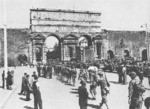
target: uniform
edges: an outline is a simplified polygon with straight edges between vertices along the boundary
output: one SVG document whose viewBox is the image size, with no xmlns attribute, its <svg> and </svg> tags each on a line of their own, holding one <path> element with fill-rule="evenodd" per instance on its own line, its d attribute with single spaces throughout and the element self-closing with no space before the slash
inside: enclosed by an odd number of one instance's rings
<svg viewBox="0 0 150 109">
<path fill-rule="evenodd" d="M 130 76 L 132 79 L 129 84 L 129 88 L 128 86 L 129 92 L 129 102 L 130 106 L 129 104 L 129 109 L 142 109 L 142 105 L 143 99 L 142 97 L 143 91 L 139 91 L 137 88 L 138 85 L 141 85 L 142 86 L 140 81 L 135 78 L 136 77 L 136 73 L 135 72 L 131 72 Z"/>
</svg>

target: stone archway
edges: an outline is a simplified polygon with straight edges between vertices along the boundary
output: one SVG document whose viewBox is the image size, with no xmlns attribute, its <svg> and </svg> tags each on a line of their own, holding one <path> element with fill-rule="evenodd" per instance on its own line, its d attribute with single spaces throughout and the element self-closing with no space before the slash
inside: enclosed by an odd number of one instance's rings
<svg viewBox="0 0 150 109">
<path fill-rule="evenodd" d="M 142 52 L 142 61 L 147 61 L 147 50 L 145 48 Z"/>
<path fill-rule="evenodd" d="M 112 50 L 108 50 L 107 52 L 108 56 L 108 59 L 113 59 L 114 58 L 114 54 Z"/>
<path fill-rule="evenodd" d="M 27 56 L 25 54 L 22 54 L 18 55 L 18 60 L 20 65 L 23 65 L 21 64 L 25 65 L 27 61 Z"/>
<path fill-rule="evenodd" d="M 50 48 L 46 47 L 46 52 L 45 50 L 46 56 L 46 60 L 48 61 L 52 59 L 57 59 L 61 60 L 61 39 L 58 35 L 51 33 L 47 35 L 45 42 L 45 47 L 46 45 L 46 41 L 47 39 L 52 37 L 56 38 L 57 41 L 58 39 L 58 43 L 55 43 L 53 47 L 54 48 Z M 51 41 L 53 40 L 50 40 L 50 43 L 53 43 Z M 54 42 L 55 42 L 55 41 L 54 40 Z"/>
</svg>

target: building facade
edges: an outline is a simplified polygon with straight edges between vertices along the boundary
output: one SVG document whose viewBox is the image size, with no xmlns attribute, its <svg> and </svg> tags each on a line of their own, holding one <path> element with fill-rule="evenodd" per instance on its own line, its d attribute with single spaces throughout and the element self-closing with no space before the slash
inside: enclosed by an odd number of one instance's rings
<svg viewBox="0 0 150 109">
<path fill-rule="evenodd" d="M 30 27 L 31 31 L 31 34 L 30 34 L 33 40 L 32 42 L 33 50 L 33 54 L 35 54 L 31 57 L 33 63 L 36 63 L 36 48 L 40 46 L 42 48 L 40 48 L 42 52 L 41 57 L 41 62 L 45 63 L 46 61 L 46 50 L 45 41 L 47 37 L 53 36 L 57 38 L 58 39 L 61 50 L 60 52 L 61 54 L 60 60 L 67 61 L 73 59 L 78 59 L 79 58 L 77 53 L 80 47 L 79 44 L 79 38 L 81 37 L 85 37 L 88 41 L 88 45 L 89 49 L 93 49 L 91 51 L 93 55 L 91 58 L 93 58 L 94 54 L 94 50 L 96 49 L 96 44 L 99 43 L 103 43 L 99 40 L 102 40 L 101 31 L 101 22 L 100 17 L 101 19 L 101 13 L 99 12 L 82 11 L 66 10 L 58 10 L 40 9 L 31 9 L 30 12 L 30 19 L 31 23 Z M 37 36 L 39 40 L 41 37 L 41 43 L 37 44 Z"/>
</svg>

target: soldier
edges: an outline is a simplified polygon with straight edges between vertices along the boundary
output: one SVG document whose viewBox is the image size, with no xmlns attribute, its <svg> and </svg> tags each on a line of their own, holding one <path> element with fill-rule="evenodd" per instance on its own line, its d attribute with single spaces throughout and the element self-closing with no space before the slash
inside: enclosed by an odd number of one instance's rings
<svg viewBox="0 0 150 109">
<path fill-rule="evenodd" d="M 79 99 L 79 103 L 80 109 L 87 109 L 87 108 L 88 94 L 86 86 L 86 82 L 82 80 L 81 82 L 80 82 L 82 86 L 81 85 L 78 89 Z"/>
<path fill-rule="evenodd" d="M 102 100 L 100 104 L 100 109 L 103 105 L 104 104 L 105 104 L 107 108 L 108 109 L 109 109 L 107 102 L 109 102 L 107 100 L 107 96 L 109 92 L 109 87 L 108 89 L 109 86 L 107 84 L 107 80 L 105 75 L 104 72 L 100 72 L 99 70 L 98 74 L 100 77 L 100 78 L 97 83 L 98 87 L 100 84 L 101 90 L 101 94 Z"/>
<path fill-rule="evenodd" d="M 137 76 L 135 72 L 133 71 L 131 72 L 129 73 L 131 74 L 129 74 L 132 80 L 130 81 L 129 86 L 129 97 L 128 95 L 129 99 L 128 101 L 129 103 L 129 109 L 142 109 L 142 105 L 143 99 L 142 95 L 145 91 L 145 89 L 142 85 L 140 81 L 136 79 L 136 75 Z"/>
</svg>

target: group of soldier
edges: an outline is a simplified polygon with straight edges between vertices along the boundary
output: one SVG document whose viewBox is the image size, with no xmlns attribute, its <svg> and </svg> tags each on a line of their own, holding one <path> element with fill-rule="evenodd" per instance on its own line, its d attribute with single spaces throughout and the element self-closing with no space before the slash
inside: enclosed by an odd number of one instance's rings
<svg viewBox="0 0 150 109">
<path fill-rule="evenodd" d="M 36 76 L 40 77 L 42 76 L 45 78 L 50 77 L 48 78 L 52 78 L 52 74 L 56 75 L 61 81 L 61 82 L 71 84 L 69 85 L 75 86 L 76 82 L 76 80 L 79 80 L 81 84 L 81 85 L 78 89 L 79 99 L 79 103 L 80 109 L 86 109 L 87 107 L 87 102 L 89 98 L 88 92 L 86 86 L 86 84 L 90 83 L 90 93 L 92 97 L 91 99 L 94 100 L 96 100 L 96 93 L 97 95 L 96 89 L 99 85 L 101 89 L 101 94 L 102 100 L 100 104 L 100 108 L 105 104 L 107 108 L 108 109 L 109 109 L 107 102 L 108 102 L 107 95 L 109 94 L 109 90 L 110 84 L 105 73 L 107 67 L 104 62 L 82 63 L 80 63 L 80 69 L 79 74 L 78 74 L 76 69 L 77 65 L 76 63 L 68 64 L 63 64 L 59 62 L 57 63 L 46 65 L 40 66 L 42 65 L 37 65 L 37 69 L 38 75 Z M 143 93 L 147 90 L 146 89 L 142 84 L 144 78 L 143 71 L 147 64 L 138 63 L 134 64 L 128 64 L 123 62 L 121 63 L 117 63 L 115 69 L 117 71 L 118 77 L 118 82 L 123 84 L 127 84 L 127 76 L 128 74 L 131 78 L 131 80 L 129 83 L 129 101 L 129 109 L 142 109 L 143 98 L 142 97 Z M 145 106 L 149 109 L 149 102 L 150 98 L 146 98 L 148 99 L 145 99 Z M 29 96 L 27 93 L 27 101 Z M 137 75 L 140 78 L 138 79 L 137 80 Z"/>
<path fill-rule="evenodd" d="M 51 80 L 52 77 L 53 68 L 52 70 L 53 66 L 51 65 L 43 64 L 45 65 L 37 64 L 37 69 L 38 75 L 39 77 L 43 76 L 45 78 L 49 77 Z"/>
<path fill-rule="evenodd" d="M 86 65 L 80 65 L 80 71 L 78 77 L 79 82 L 80 80 L 81 85 L 78 89 L 79 97 L 79 103 L 80 109 L 85 109 L 87 108 L 88 92 L 86 88 L 86 84 L 89 83 L 90 83 L 90 93 L 92 97 L 92 101 L 96 99 L 96 93 L 97 95 L 96 89 L 99 85 L 101 89 L 101 94 L 102 100 L 100 104 L 100 108 L 104 105 L 102 104 L 106 104 L 106 107 L 109 108 L 107 102 L 108 101 L 107 96 L 109 94 L 109 90 L 110 84 L 108 80 L 107 79 L 105 72 L 105 65 L 103 62 L 103 67 L 99 67 L 101 66 L 100 64 L 98 68 L 98 65 L 94 63 L 92 64 L 88 64 L 88 66 L 84 67 Z M 144 77 L 143 72 L 144 68 L 147 64 L 146 65 L 141 63 L 132 64 L 122 63 L 118 63 L 116 67 L 116 70 L 118 74 L 118 82 L 123 84 L 127 84 L 127 76 L 128 74 L 131 78 L 131 80 L 129 83 L 129 97 L 129 109 L 142 109 L 143 97 L 142 99 L 143 94 L 146 90 L 146 89 L 142 84 Z M 69 67 L 62 64 L 60 65 L 56 65 L 54 66 L 54 70 L 55 74 L 60 76 L 62 81 L 68 82 L 70 83 L 72 79 L 72 85 L 75 85 L 74 81 L 77 76 L 75 65 Z M 145 106 L 149 109 L 150 104 L 149 102 L 150 98 L 149 97 L 145 99 Z M 139 79 L 136 78 L 138 77 Z"/>
</svg>

